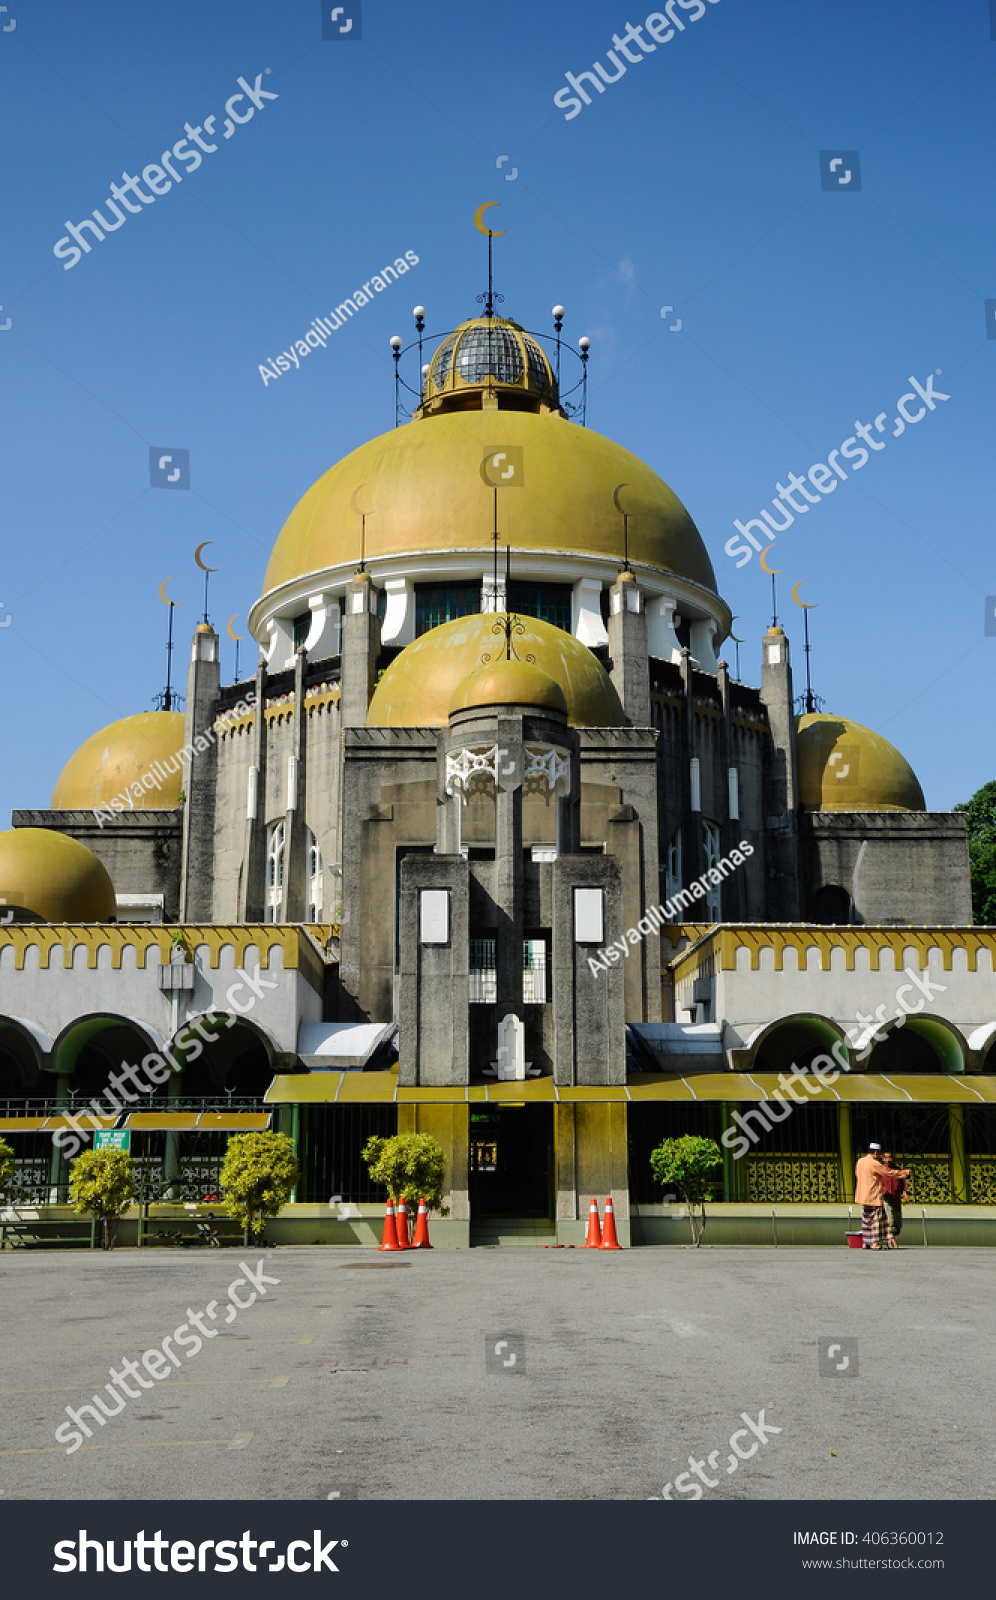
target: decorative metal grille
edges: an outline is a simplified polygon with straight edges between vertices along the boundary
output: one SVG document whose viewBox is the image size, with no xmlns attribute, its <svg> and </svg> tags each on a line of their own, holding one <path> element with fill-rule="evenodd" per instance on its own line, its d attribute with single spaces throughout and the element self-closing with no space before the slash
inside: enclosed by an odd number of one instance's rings
<svg viewBox="0 0 996 1600">
<path fill-rule="evenodd" d="M 838 1155 L 834 1154 L 809 1154 L 773 1152 L 751 1154 L 748 1159 L 746 1201 L 761 1203 L 832 1203 L 842 1199 Z"/>
<path fill-rule="evenodd" d="M 996 1158 L 973 1154 L 970 1158 L 971 1203 L 996 1206 Z"/>
</svg>

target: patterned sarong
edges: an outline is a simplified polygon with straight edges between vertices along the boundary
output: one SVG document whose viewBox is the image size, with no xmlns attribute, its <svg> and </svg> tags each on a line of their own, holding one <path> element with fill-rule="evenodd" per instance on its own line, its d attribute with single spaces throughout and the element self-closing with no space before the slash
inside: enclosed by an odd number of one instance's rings
<svg viewBox="0 0 996 1600">
<path fill-rule="evenodd" d="M 864 1247 L 885 1246 L 887 1242 L 886 1221 L 883 1206 L 867 1206 L 862 1207 L 862 1243 Z"/>
<path fill-rule="evenodd" d="M 903 1222 L 903 1213 L 901 1204 L 896 1204 L 884 1198 L 883 1204 L 887 1233 L 889 1238 L 897 1239 L 901 1233 Z"/>
</svg>

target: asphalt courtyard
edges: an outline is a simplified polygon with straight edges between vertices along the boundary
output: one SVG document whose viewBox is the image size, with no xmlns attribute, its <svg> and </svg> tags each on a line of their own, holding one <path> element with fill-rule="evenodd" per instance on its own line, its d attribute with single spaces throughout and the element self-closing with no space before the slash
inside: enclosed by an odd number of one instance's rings
<svg viewBox="0 0 996 1600">
<path fill-rule="evenodd" d="M 390 1259 L 362 1249 L 226 1250 L 5 1253 L 0 1258 L 0 1491 L 6 1499 L 635 1499 L 657 1497 L 697 1460 L 701 1469 L 667 1492 L 678 1501 L 700 1484 L 704 1499 L 991 1499 L 996 1482 L 994 1282 L 996 1251 L 942 1248 L 884 1254 L 813 1248 L 636 1249 L 620 1253 L 525 1249 L 423 1252 Z M 70 1455 L 54 1436 L 67 1412 L 107 1393 L 111 1368 L 124 1373 L 136 1396 Z M 141 1387 L 125 1368 L 214 1302 L 216 1337 L 152 1360 Z M 236 1312 L 227 1296 L 242 1262 L 266 1274 L 254 1304 Z"/>
</svg>

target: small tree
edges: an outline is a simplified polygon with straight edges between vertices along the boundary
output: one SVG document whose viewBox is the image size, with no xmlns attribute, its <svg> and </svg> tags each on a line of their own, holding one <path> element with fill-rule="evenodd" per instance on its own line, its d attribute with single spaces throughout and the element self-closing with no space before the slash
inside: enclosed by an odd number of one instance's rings
<svg viewBox="0 0 996 1600">
<path fill-rule="evenodd" d="M 229 1138 L 225 1159 L 218 1177 L 228 1215 L 241 1224 L 248 1243 L 250 1233 L 258 1240 L 264 1231 L 267 1219 L 277 1215 L 299 1180 L 300 1168 L 293 1140 L 285 1134 L 273 1132 L 253 1132 Z"/>
<path fill-rule="evenodd" d="M 439 1142 L 430 1134 L 404 1133 L 386 1138 L 371 1136 L 362 1153 L 372 1179 L 386 1187 L 393 1200 L 398 1201 L 403 1196 L 408 1207 L 425 1197 L 427 1208 L 446 1217 L 450 1208 L 442 1203 L 445 1168 L 445 1154 Z"/>
<path fill-rule="evenodd" d="M 12 1187 L 15 1170 L 14 1150 L 0 1137 L 0 1196 L 7 1194 Z"/>
<path fill-rule="evenodd" d="M 135 1191 L 133 1163 L 129 1154 L 123 1150 L 101 1149 L 84 1151 L 75 1158 L 71 1169 L 69 1194 L 71 1203 L 78 1214 L 90 1214 L 102 1223 L 102 1248 L 109 1251 L 115 1242 L 117 1218 L 128 1208 Z"/>
<path fill-rule="evenodd" d="M 706 1192 L 710 1185 L 706 1175 L 722 1164 L 722 1153 L 716 1142 L 708 1137 L 685 1135 L 675 1139 L 666 1139 L 650 1154 L 650 1163 L 656 1179 L 662 1184 L 671 1184 L 683 1190 L 688 1205 L 693 1245 L 699 1248 L 706 1224 L 705 1205 Z M 697 1204 L 700 1209 L 700 1220 L 697 1226 L 694 1209 Z"/>
</svg>

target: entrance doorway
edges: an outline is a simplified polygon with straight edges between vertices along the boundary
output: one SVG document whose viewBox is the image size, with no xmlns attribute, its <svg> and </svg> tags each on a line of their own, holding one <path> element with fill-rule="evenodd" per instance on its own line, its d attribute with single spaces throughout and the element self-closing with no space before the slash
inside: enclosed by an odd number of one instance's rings
<svg viewBox="0 0 996 1600">
<path fill-rule="evenodd" d="M 549 1106 L 473 1107 L 470 1112 L 469 1171 L 472 1245 L 548 1243 L 554 1232 L 553 1108 Z"/>
</svg>

